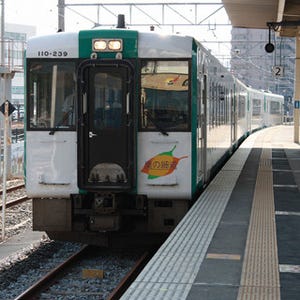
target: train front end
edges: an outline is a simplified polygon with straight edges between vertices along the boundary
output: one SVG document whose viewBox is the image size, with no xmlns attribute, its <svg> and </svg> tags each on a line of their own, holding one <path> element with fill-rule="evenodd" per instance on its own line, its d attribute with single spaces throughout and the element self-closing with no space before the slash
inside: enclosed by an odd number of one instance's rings
<svg viewBox="0 0 300 300">
<path fill-rule="evenodd" d="M 163 37 L 156 38 L 162 48 L 152 54 L 148 44 L 153 36 L 141 35 L 136 31 L 122 30 L 89 30 L 76 33 L 59 33 L 52 36 L 34 38 L 29 41 L 27 50 L 26 153 L 26 185 L 28 196 L 33 197 L 33 229 L 46 231 L 51 238 L 80 241 L 92 244 L 107 245 L 116 234 L 136 234 L 152 233 L 155 240 L 158 233 L 168 233 L 175 227 L 187 210 L 191 196 L 191 139 L 190 74 L 191 62 L 166 44 Z M 190 46 L 181 45 L 184 54 L 190 53 Z"/>
</svg>

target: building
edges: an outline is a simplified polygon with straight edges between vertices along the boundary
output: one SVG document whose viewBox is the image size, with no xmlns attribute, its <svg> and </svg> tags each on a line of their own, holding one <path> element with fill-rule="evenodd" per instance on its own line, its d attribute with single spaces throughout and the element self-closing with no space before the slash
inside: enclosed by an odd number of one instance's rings
<svg viewBox="0 0 300 300">
<path fill-rule="evenodd" d="M 257 29 L 232 28 L 232 47 L 231 70 L 234 75 L 242 81 L 252 87 L 258 89 L 268 90 L 274 93 L 285 95 L 285 111 L 292 113 L 292 101 L 294 90 L 294 86 L 295 42 L 294 38 L 277 37 L 272 31 L 271 36 L 271 41 L 275 46 L 275 51 L 271 53 L 265 52 L 265 46 L 269 41 L 269 30 Z M 277 72 L 279 70 L 284 72 Z"/>
<path fill-rule="evenodd" d="M 7 175 L 22 176 L 23 172 L 23 155 L 24 141 L 23 143 L 24 131 L 23 121 L 24 113 L 24 56 L 25 46 L 28 38 L 35 35 L 35 27 L 25 25 L 9 24 L 5 24 L 5 30 L 3 38 L 0 41 L 0 55 L 1 59 L 0 64 L 0 70 L 1 74 L 0 83 L 0 106 L 4 103 L 5 100 L 9 100 L 14 105 L 16 109 L 12 114 L 12 122 L 7 132 L 13 143 L 5 143 L 4 120 L 3 116 L 0 117 L 0 152 L 1 156 L 0 163 L 0 176 L 3 176 L 4 164 L 4 148 L 6 147 L 9 159 L 7 159 Z"/>
<path fill-rule="evenodd" d="M 28 39 L 36 34 L 36 28 L 33 26 L 13 24 L 6 24 L 5 27 L 4 43 L 5 45 L 5 62 L 8 66 L 10 68 L 15 71 L 14 76 L 12 80 L 11 93 L 11 102 L 17 107 L 24 105 L 24 71 L 23 67 L 24 59 L 24 52 L 26 43 Z"/>
</svg>

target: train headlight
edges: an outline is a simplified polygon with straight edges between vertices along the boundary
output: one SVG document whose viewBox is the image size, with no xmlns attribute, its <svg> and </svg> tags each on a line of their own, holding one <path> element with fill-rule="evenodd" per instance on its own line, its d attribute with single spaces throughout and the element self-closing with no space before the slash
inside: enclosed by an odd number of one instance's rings
<svg viewBox="0 0 300 300">
<path fill-rule="evenodd" d="M 106 52 L 115 52 L 122 51 L 123 46 L 122 41 L 121 39 L 95 39 L 92 41 L 93 45 L 93 51 Z"/>
<path fill-rule="evenodd" d="M 108 49 L 114 51 L 121 51 L 122 49 L 122 44 L 121 40 L 110 40 L 108 43 Z"/>
<path fill-rule="evenodd" d="M 103 40 L 94 40 L 93 43 L 93 50 L 96 51 L 104 51 L 107 47 L 107 41 Z"/>
</svg>

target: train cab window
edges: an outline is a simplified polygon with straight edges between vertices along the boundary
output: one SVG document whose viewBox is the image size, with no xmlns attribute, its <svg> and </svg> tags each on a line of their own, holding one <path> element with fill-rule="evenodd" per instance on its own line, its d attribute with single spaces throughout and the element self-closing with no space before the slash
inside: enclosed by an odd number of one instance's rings
<svg viewBox="0 0 300 300">
<path fill-rule="evenodd" d="M 189 116 L 190 112 L 189 105 L 189 62 L 187 61 L 174 60 L 170 61 L 150 60 L 142 61 L 141 76 L 141 98 L 140 102 L 141 112 L 141 128 L 145 130 L 160 131 L 163 133 L 169 131 L 185 131 L 189 129 Z"/>
<path fill-rule="evenodd" d="M 75 66 L 74 62 L 40 61 L 31 61 L 28 66 L 28 89 L 29 91 L 27 103 L 27 108 L 29 112 L 29 120 L 28 129 L 50 129 L 67 130 L 75 128 L 75 105 L 76 97 Z"/>
<path fill-rule="evenodd" d="M 107 128 L 117 128 L 121 127 L 122 123 L 122 105 L 123 107 L 122 98 L 122 78 L 120 74 L 116 73 L 106 73 L 104 72 L 96 74 L 95 78 L 94 87 L 95 92 L 94 109 L 93 107 L 94 115 L 94 125 L 95 129 L 100 130 Z"/>
</svg>

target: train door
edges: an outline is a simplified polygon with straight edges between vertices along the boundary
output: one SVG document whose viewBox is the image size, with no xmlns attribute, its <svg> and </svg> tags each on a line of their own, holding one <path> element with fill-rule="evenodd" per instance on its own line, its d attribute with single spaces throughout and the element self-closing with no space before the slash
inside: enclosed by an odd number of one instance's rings
<svg viewBox="0 0 300 300">
<path fill-rule="evenodd" d="M 232 92 L 234 91 L 230 90 L 231 106 L 231 142 L 232 144 L 236 141 L 237 137 L 237 114 L 236 95 Z"/>
<path fill-rule="evenodd" d="M 202 174 L 203 180 L 205 183 L 207 179 L 206 169 L 207 167 L 206 161 L 207 159 L 206 153 L 207 145 L 206 119 L 207 109 L 207 75 L 204 75 L 202 79 L 201 86 L 201 100 L 199 104 L 199 115 L 200 115 L 198 127 L 199 127 L 199 135 L 198 139 L 200 142 L 198 146 L 201 150 L 200 152 L 200 156 L 198 160 L 198 169 L 200 174 Z"/>
<path fill-rule="evenodd" d="M 134 153 L 133 155 L 134 143 L 133 139 L 132 100 L 133 94 L 131 90 L 133 74 L 132 68 L 127 64 L 119 62 L 110 63 L 106 62 L 96 64 L 92 62 L 84 65 L 79 69 L 81 85 L 79 89 L 81 92 L 79 111 L 79 123 L 78 154 L 79 162 L 78 177 L 79 187 L 89 190 L 106 189 L 113 190 L 129 189 L 133 184 L 134 160 Z"/>
</svg>

